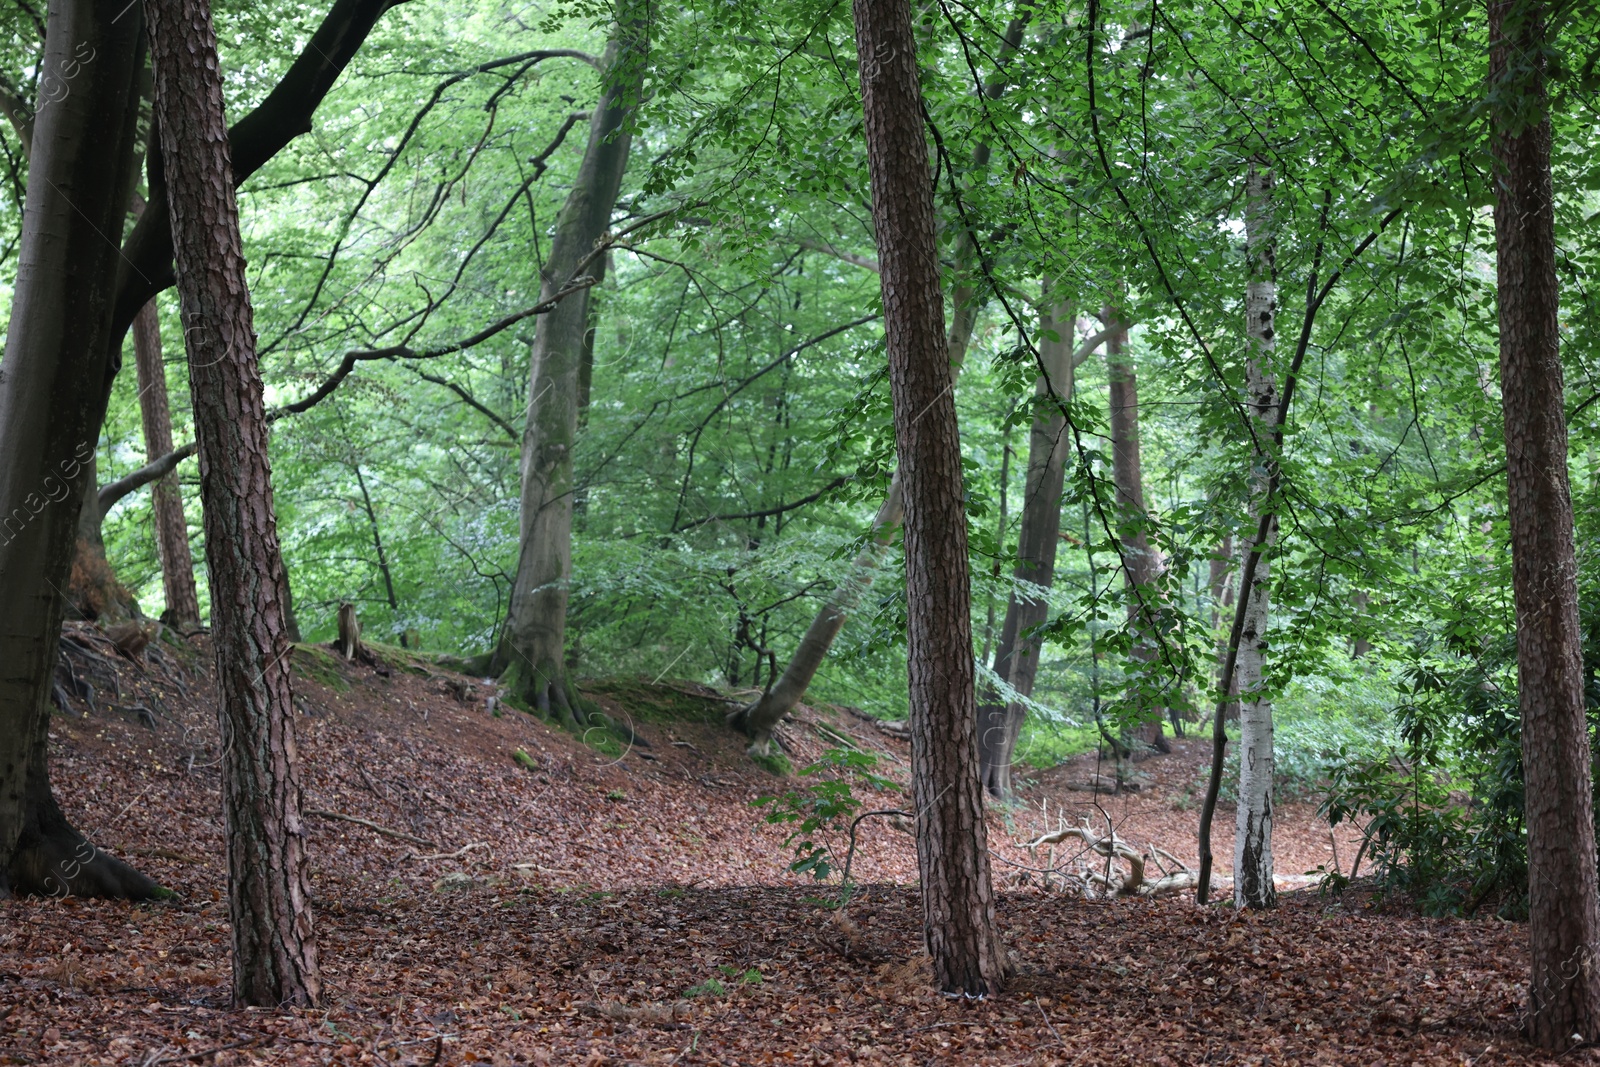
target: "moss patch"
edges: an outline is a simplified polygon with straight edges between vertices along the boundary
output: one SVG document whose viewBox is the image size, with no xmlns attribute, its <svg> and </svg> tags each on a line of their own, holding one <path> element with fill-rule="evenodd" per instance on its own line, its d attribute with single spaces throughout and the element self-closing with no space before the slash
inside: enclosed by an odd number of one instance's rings
<svg viewBox="0 0 1600 1067">
<path fill-rule="evenodd" d="M 786 756 L 781 752 L 766 753 L 750 753 L 750 757 L 755 763 L 774 775 L 781 777 L 788 777 L 792 772 L 792 765 Z"/>
<path fill-rule="evenodd" d="M 714 695 L 715 691 L 692 683 L 672 684 L 654 683 L 641 678 L 633 680 L 609 679 L 587 679 L 579 684 L 584 692 L 601 696 L 613 702 L 635 719 L 642 722 L 694 722 L 720 725 L 734 705 Z M 691 689 L 705 689 L 705 695 L 696 695 Z"/>
<path fill-rule="evenodd" d="M 311 644 L 301 643 L 294 646 L 294 655 L 290 658 L 294 671 L 302 677 L 342 693 L 351 691 L 351 684 L 341 671 L 341 661 L 326 649 Z"/>
</svg>

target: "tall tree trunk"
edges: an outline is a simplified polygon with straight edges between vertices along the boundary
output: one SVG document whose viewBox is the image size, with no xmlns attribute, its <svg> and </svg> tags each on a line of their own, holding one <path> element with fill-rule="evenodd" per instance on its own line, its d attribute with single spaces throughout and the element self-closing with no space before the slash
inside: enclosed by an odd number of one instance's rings
<svg viewBox="0 0 1600 1067">
<path fill-rule="evenodd" d="M 1272 848 L 1272 798 L 1274 767 L 1272 702 L 1262 693 L 1269 608 L 1269 562 L 1266 553 L 1261 555 L 1249 590 L 1237 658 L 1237 690 L 1240 695 L 1240 768 L 1234 854 L 1234 898 L 1237 908 L 1264 908 L 1276 905 Z M 1250 516 L 1256 524 L 1268 502 L 1271 471 L 1278 458 L 1269 451 L 1277 421 L 1277 392 L 1274 368 L 1277 305 L 1275 275 L 1276 235 L 1273 173 L 1253 160 L 1247 175 L 1245 216 L 1247 241 L 1246 331 L 1250 347 L 1247 367 L 1248 411 L 1257 443 L 1250 478 Z M 1271 520 L 1265 544 L 1269 549 L 1276 539 L 1277 521 Z M 1241 543 L 1242 554 L 1256 551 L 1253 534 Z"/>
<path fill-rule="evenodd" d="M 1559 349 L 1559 301 L 1550 156 L 1552 136 L 1544 81 L 1548 41 L 1545 4 L 1532 0 L 1492 0 L 1489 7 L 1490 67 L 1500 341 L 1500 370 L 1507 460 L 1508 514 L 1511 530 L 1529 865 L 1531 976 L 1527 1027 L 1531 1040 L 1550 1050 L 1600 1038 L 1600 975 L 1593 957 L 1600 935 L 1589 743 L 1586 728 L 1563 374 Z"/>
<path fill-rule="evenodd" d="M 583 712 L 565 669 L 566 616 L 569 591 L 573 505 L 573 449 L 577 433 L 589 294 L 584 289 L 538 319 L 530 360 L 529 410 L 521 451 L 521 526 L 519 559 L 505 631 L 491 661 L 491 671 L 504 677 L 514 695 L 546 717 L 575 728 Z M 607 231 L 630 154 L 631 134 L 626 121 L 641 92 L 648 44 L 646 4 L 633 0 L 619 8 L 618 21 L 606 53 L 606 73 L 592 116 L 589 142 L 571 190 L 559 216 L 541 282 L 541 300 L 549 299 L 571 281 L 580 264 Z"/>
<path fill-rule="evenodd" d="M 233 995 L 239 1005 L 316 1005 L 321 991 L 310 894 L 285 626 L 285 576 L 276 529 L 268 454 L 268 432 L 239 227 L 215 35 L 208 0 L 147 0 L 145 7 L 151 47 L 156 122 L 159 128 L 198 444 L 222 736 L 222 786 L 233 953 Z"/>
<path fill-rule="evenodd" d="M 851 572 L 819 610 L 778 682 L 751 704 L 728 715 L 728 723 L 753 738 L 752 752 L 767 750 L 773 727 L 799 703 L 860 596 L 871 584 L 901 521 L 902 508 L 895 495 L 901 490 L 898 470 L 872 525 L 870 545 L 857 556 Z M 970 230 L 960 232 L 954 254 L 957 265 L 951 300 L 952 311 L 946 344 L 951 382 L 959 377 L 983 302 L 969 274 L 977 259 L 977 242 Z M 1024 3 L 1019 13 L 1009 23 L 998 54 L 1003 65 L 1017 51 L 1032 13 L 1031 5 Z M 1009 71 L 1002 69 L 985 83 L 983 93 L 990 99 L 999 99 L 1009 81 Z M 973 165 L 976 170 L 988 165 L 992 149 L 985 141 L 974 147 Z"/>
<path fill-rule="evenodd" d="M 1152 631 L 1158 593 L 1155 584 L 1165 568 L 1159 552 L 1151 547 L 1146 529 L 1147 515 L 1143 485 L 1136 368 L 1127 350 L 1127 329 L 1117 308 L 1107 307 L 1101 316 L 1109 334 L 1106 349 L 1113 455 L 1113 474 L 1117 503 L 1117 529 L 1129 598 L 1128 619 L 1134 634 L 1132 657 L 1143 664 L 1153 661 L 1158 655 Z M 1163 708 L 1145 708 L 1143 698 L 1135 700 L 1143 717 L 1135 736 L 1164 754 L 1171 751 L 1162 728 Z"/>
<path fill-rule="evenodd" d="M 904 496 L 912 779 L 925 934 L 937 985 L 946 992 L 972 994 L 998 993 L 1004 978 L 1004 952 L 997 932 L 978 767 L 967 536 L 960 444 L 949 366 L 929 162 L 923 124 L 917 52 L 908 0 L 855 0 L 854 14 L 896 436 Z"/>
<path fill-rule="evenodd" d="M 156 481 L 152 488 L 152 506 L 166 605 L 162 618 L 182 631 L 198 628 L 200 621 L 193 562 L 177 474 L 173 472 Z M 152 461 L 173 450 L 172 426 L 158 315 L 155 300 L 149 301 L 135 317 L 132 328 L 142 420 L 147 456 Z"/>
<path fill-rule="evenodd" d="M 1062 405 L 1073 396 L 1075 366 L 1072 305 L 1064 303 L 1044 315 L 1039 353 L 1043 371 L 1036 380 L 1034 417 L 1031 426 L 1023 508 L 1019 525 L 1015 578 L 1047 589 L 1052 583 L 1059 539 L 1065 460 L 1069 444 Z M 1011 592 L 993 662 L 993 671 L 1023 698 L 1032 696 L 1043 641 L 1031 632 L 1046 620 L 1049 604 L 1043 597 Z M 1012 763 L 1026 711 L 1024 704 L 986 691 L 978 709 L 980 769 L 984 789 L 997 800 L 1012 796 Z M 1059 340 L 1048 339 L 1051 331 L 1059 333 Z"/>
<path fill-rule="evenodd" d="M 85 0 L 56 0 L 50 5 L 43 71 L 71 82 L 71 93 L 41 108 L 36 119 L 15 286 L 0 377 L 0 605 L 0 798 L 0 893 L 63 893 L 146 898 L 162 893 L 154 882 L 90 845 L 65 822 L 52 796 L 47 771 L 49 696 L 80 509 L 92 487 L 90 466 L 106 404 L 102 392 L 119 260 L 106 235 L 119 233 L 133 179 L 141 32 L 137 16 L 116 20 L 116 6 Z"/>
</svg>

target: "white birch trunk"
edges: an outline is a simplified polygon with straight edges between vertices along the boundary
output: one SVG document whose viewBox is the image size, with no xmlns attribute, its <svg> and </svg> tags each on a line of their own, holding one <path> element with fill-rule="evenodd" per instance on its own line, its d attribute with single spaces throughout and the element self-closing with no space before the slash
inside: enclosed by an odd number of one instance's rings
<svg viewBox="0 0 1600 1067">
<path fill-rule="evenodd" d="M 1234 899 L 1238 908 L 1264 908 L 1276 905 L 1272 850 L 1272 792 L 1274 768 L 1272 705 L 1263 688 L 1269 608 L 1269 563 L 1265 556 L 1258 563 L 1248 598 L 1237 660 L 1237 684 L 1240 700 L 1240 765 L 1234 858 Z M 1251 526 L 1257 529 L 1276 457 L 1270 452 L 1278 398 L 1273 370 L 1277 305 L 1275 281 L 1274 178 L 1253 160 L 1248 173 L 1245 211 L 1248 279 L 1246 310 L 1250 352 L 1247 370 L 1248 406 L 1255 442 L 1250 483 Z M 1269 523 L 1266 548 L 1276 540 L 1277 520 Z M 1245 538 L 1241 552 L 1256 551 L 1254 536 Z"/>
</svg>

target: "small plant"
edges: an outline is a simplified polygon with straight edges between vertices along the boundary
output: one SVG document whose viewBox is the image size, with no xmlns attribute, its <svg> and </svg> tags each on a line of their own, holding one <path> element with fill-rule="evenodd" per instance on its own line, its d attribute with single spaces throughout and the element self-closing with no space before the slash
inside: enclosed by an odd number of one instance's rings
<svg viewBox="0 0 1600 1067">
<path fill-rule="evenodd" d="M 741 971 L 738 967 L 726 964 L 719 965 L 718 970 L 729 979 L 739 985 L 758 985 L 762 983 L 763 978 L 759 971 L 752 968 Z"/>
<path fill-rule="evenodd" d="M 538 764 L 530 754 L 520 747 L 513 751 L 513 757 L 514 761 L 526 769 L 534 771 L 538 770 Z"/>
<path fill-rule="evenodd" d="M 618 788 L 609 790 L 605 795 L 606 800 L 616 802 L 625 801 L 627 798 L 624 790 Z"/>
<path fill-rule="evenodd" d="M 683 899 L 687 894 L 684 889 L 677 887 L 669 887 L 657 890 L 657 896 L 664 899 Z"/>
<path fill-rule="evenodd" d="M 801 769 L 801 776 L 814 778 L 830 772 L 836 775 L 775 796 L 767 795 L 756 798 L 752 805 L 770 808 L 764 819 L 770 824 L 788 823 L 797 825 L 784 842 L 786 848 L 793 848 L 795 857 L 788 870 L 797 873 L 810 873 L 817 881 L 826 880 L 836 868 L 843 867 L 847 878 L 850 855 L 853 851 L 855 821 L 851 820 L 864 805 L 852 791 L 851 776 L 874 789 L 898 792 L 898 786 L 890 780 L 874 773 L 878 758 L 868 753 L 842 749 L 829 749 L 819 761 Z M 842 863 L 835 850 L 821 838 L 824 833 L 849 836 L 849 846 Z"/>
<path fill-rule="evenodd" d="M 701 996 L 714 996 L 718 997 L 726 995 L 727 989 L 717 978 L 709 978 L 688 988 L 684 991 L 683 996 L 687 998 L 693 998 Z"/>
</svg>

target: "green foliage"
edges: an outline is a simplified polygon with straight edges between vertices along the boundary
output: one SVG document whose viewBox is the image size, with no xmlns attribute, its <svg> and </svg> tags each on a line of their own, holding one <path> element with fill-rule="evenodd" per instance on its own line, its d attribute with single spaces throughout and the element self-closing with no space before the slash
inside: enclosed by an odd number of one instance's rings
<svg viewBox="0 0 1600 1067">
<path fill-rule="evenodd" d="M 835 748 L 827 751 L 820 760 L 802 769 L 800 775 L 810 777 L 831 776 L 779 795 L 761 795 L 751 802 L 756 807 L 771 807 L 764 817 L 768 824 L 787 824 L 795 826 L 784 842 L 784 847 L 793 849 L 795 858 L 788 868 L 794 873 L 809 873 L 818 881 L 825 880 L 845 862 L 839 853 L 838 835 L 850 833 L 850 821 L 864 805 L 853 793 L 852 780 L 878 790 L 898 789 L 892 781 L 873 773 L 878 758 L 865 752 Z"/>
<path fill-rule="evenodd" d="M 1350 753 L 1336 774 L 1323 809 L 1333 825 L 1349 819 L 1362 826 L 1368 854 L 1384 888 L 1412 894 L 1429 914 L 1469 914 L 1492 900 L 1503 917 L 1526 915 L 1527 858 L 1519 716 L 1512 675 L 1514 645 L 1505 637 L 1486 643 L 1459 626 L 1439 649 L 1420 649 L 1398 684 L 1403 700 L 1398 709 L 1401 744 L 1380 756 Z"/>
</svg>

